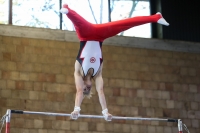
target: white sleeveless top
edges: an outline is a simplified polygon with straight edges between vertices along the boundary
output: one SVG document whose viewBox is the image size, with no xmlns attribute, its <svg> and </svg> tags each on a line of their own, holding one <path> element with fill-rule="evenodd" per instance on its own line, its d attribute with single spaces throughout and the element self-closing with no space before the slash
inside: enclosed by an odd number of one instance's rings
<svg viewBox="0 0 200 133">
<path fill-rule="evenodd" d="M 77 59 L 81 65 L 83 70 L 84 76 L 86 76 L 88 72 L 89 69 L 93 69 L 93 73 L 92 76 L 95 76 L 97 73 L 100 67 L 103 60 L 102 59 L 102 54 L 101 45 L 99 41 L 87 41 L 82 45 L 84 46 L 80 47 L 79 54 L 79 59 L 77 56 Z"/>
</svg>

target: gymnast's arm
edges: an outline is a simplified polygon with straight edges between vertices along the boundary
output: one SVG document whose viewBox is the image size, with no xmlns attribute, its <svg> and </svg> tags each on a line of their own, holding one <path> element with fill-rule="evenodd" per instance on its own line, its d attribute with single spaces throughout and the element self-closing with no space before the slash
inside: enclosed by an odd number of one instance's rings
<svg viewBox="0 0 200 133">
<path fill-rule="evenodd" d="M 81 111 L 80 107 L 84 97 L 83 96 L 83 92 L 84 82 L 81 75 L 79 70 L 80 70 L 81 67 L 79 63 L 76 61 L 75 66 L 75 70 L 74 74 L 76 89 L 75 104 L 74 110 L 71 114 L 71 118 L 73 119 L 77 119 L 80 114 L 80 109 Z"/>
<path fill-rule="evenodd" d="M 103 116 L 104 115 L 105 120 L 110 121 L 111 121 L 112 117 L 112 115 L 108 113 L 108 111 L 105 97 L 103 89 L 103 83 L 102 72 L 102 68 L 103 64 L 102 63 L 100 70 L 100 71 L 96 77 L 95 76 L 95 81 L 96 87 L 98 94 L 100 103 L 103 111 L 102 112 Z"/>
</svg>

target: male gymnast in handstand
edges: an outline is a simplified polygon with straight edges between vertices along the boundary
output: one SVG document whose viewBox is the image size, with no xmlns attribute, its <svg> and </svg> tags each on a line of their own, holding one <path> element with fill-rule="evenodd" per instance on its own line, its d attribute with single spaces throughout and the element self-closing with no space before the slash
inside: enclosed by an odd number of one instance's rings
<svg viewBox="0 0 200 133">
<path fill-rule="evenodd" d="M 148 23 L 157 23 L 168 26 L 169 25 L 162 16 L 161 13 L 156 13 L 155 15 L 145 16 L 140 16 L 129 18 L 122 20 L 115 21 L 102 24 L 93 24 L 89 22 L 82 17 L 73 10 L 69 8 L 67 4 L 64 4 L 60 11 L 62 13 L 66 15 L 72 22 L 75 28 L 78 37 L 80 41 L 80 47 L 75 63 L 75 68 L 74 75 L 76 88 L 75 105 L 74 110 L 71 114 L 71 119 L 77 119 L 80 114 L 82 100 L 83 100 L 85 96 L 89 98 L 91 97 L 91 93 L 92 81 L 90 80 L 94 79 L 97 92 L 102 109 L 102 113 L 106 121 L 112 121 L 112 115 L 108 111 L 107 107 L 104 93 L 103 89 L 103 85 L 102 70 L 103 66 L 102 47 L 102 42 L 106 39 L 110 37 L 114 36 L 121 32 L 131 28 L 137 26 Z"/>
</svg>

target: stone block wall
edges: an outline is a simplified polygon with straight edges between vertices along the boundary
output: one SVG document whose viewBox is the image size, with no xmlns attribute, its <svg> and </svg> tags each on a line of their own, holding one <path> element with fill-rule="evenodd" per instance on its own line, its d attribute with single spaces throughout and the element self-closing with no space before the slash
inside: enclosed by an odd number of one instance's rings
<svg viewBox="0 0 200 133">
<path fill-rule="evenodd" d="M 104 89 L 109 110 L 113 115 L 124 116 L 170 118 L 182 119 L 183 123 L 187 125 L 191 133 L 200 133 L 200 54 L 181 52 L 176 52 L 128 47 L 119 46 L 103 45 L 104 68 L 103 72 L 104 82 Z M 73 75 L 75 59 L 79 48 L 79 43 L 75 42 L 58 41 L 50 40 L 5 36 L 0 36 L 0 113 L 2 117 L 5 114 L 7 109 L 12 109 L 47 112 L 69 113 L 74 109 L 75 88 Z M 106 122 L 102 119 L 93 119 L 81 118 L 75 121 L 71 120 L 66 117 L 44 116 L 38 115 L 22 115 L 12 114 L 11 121 L 11 133 L 104 133 L 178 133 L 177 123 L 172 123 L 152 121 L 134 121 L 114 120 L 111 122 Z M 101 115 L 101 108 L 98 99 L 97 92 L 93 86 L 93 96 L 90 100 L 84 99 L 81 109 L 81 114 L 86 114 Z"/>
</svg>

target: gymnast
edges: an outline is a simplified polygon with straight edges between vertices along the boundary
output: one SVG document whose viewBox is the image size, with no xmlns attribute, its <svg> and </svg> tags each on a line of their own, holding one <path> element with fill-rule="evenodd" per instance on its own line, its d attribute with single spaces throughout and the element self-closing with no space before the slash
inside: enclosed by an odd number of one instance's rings
<svg viewBox="0 0 200 133">
<path fill-rule="evenodd" d="M 75 63 L 75 69 L 74 74 L 76 90 L 75 103 L 74 111 L 71 114 L 71 119 L 78 119 L 80 112 L 81 108 L 80 107 L 84 97 L 90 98 L 92 94 L 91 90 L 92 86 L 92 79 L 94 80 L 96 89 L 98 93 L 99 100 L 102 108 L 102 113 L 106 121 L 112 121 L 112 115 L 108 111 L 105 97 L 103 89 L 103 85 L 102 70 L 103 66 L 102 45 L 103 41 L 108 38 L 116 35 L 121 32 L 136 26 L 142 25 L 148 23 L 158 23 L 167 26 L 169 25 L 162 16 L 159 12 L 153 15 L 147 16 L 139 16 L 125 19 L 106 23 L 100 24 L 93 24 L 89 22 L 82 17 L 73 10 L 69 8 L 67 4 L 64 4 L 60 11 L 62 13 L 66 15 L 72 22 L 75 28 L 78 37 L 80 41 L 80 48 L 77 55 Z"/>
</svg>

